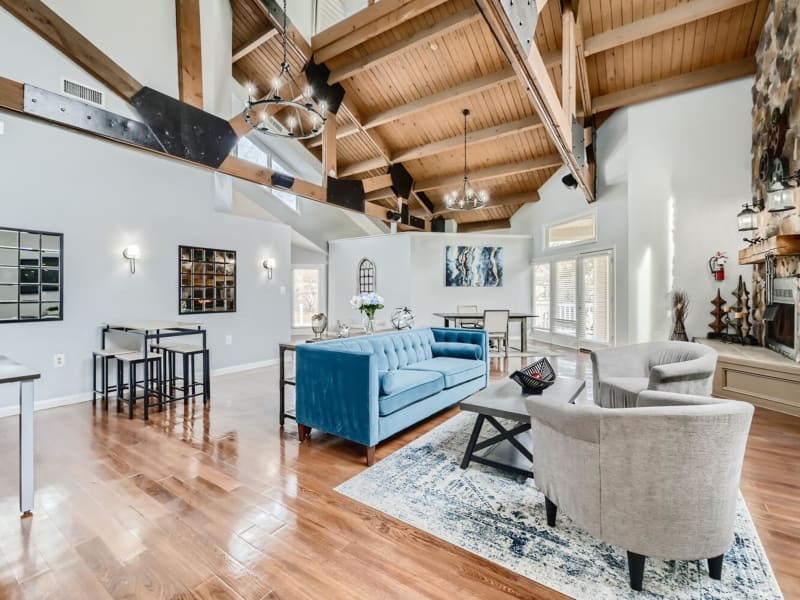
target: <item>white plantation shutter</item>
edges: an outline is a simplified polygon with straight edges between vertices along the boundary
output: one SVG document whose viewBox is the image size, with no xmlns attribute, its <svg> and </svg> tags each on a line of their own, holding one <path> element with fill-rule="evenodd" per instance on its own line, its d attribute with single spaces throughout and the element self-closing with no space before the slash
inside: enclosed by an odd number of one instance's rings
<svg viewBox="0 0 800 600">
<path fill-rule="evenodd" d="M 553 297 L 552 332 L 558 334 L 572 336 L 577 336 L 577 307 L 576 302 L 577 288 L 576 273 L 577 261 L 573 259 L 554 262 L 555 268 Z"/>
<path fill-rule="evenodd" d="M 578 339 L 606 344 L 610 342 L 611 330 L 611 257 L 609 253 L 599 253 L 579 257 L 581 282 L 578 306 L 579 310 L 579 324 Z"/>
<path fill-rule="evenodd" d="M 550 275 L 551 271 L 549 263 L 534 264 L 534 299 L 533 304 L 535 317 L 533 328 L 548 331 L 550 330 L 551 295 L 550 284 Z"/>
</svg>

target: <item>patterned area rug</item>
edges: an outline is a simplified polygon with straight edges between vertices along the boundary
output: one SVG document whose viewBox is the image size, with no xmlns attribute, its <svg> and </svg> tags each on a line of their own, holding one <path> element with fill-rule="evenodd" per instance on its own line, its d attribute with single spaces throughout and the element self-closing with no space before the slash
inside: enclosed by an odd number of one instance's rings
<svg viewBox="0 0 800 600">
<path fill-rule="evenodd" d="M 577 529 L 565 515 L 559 515 L 555 529 L 547 527 L 543 497 L 530 479 L 508 475 L 494 469 L 473 463 L 465 472 L 459 466 L 475 417 L 463 412 L 335 489 L 340 493 L 569 596 L 582 599 L 639 599 L 664 598 L 709 600 L 719 598 L 777 599 L 782 596 L 743 499 L 739 497 L 734 544 L 725 557 L 722 582 L 709 579 L 705 562 L 647 559 L 643 592 L 634 592 L 629 588 L 626 555 L 623 549 L 610 546 Z"/>
</svg>

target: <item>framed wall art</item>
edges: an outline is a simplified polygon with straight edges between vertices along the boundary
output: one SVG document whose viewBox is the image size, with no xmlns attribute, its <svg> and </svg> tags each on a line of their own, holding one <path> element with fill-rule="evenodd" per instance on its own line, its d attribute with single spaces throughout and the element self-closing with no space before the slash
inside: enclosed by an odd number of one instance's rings
<svg viewBox="0 0 800 600">
<path fill-rule="evenodd" d="M 236 312 L 236 251 L 224 250 L 190 246 L 179 246 L 179 314 L 198 314 Z"/>
<path fill-rule="evenodd" d="M 450 287 L 503 287 L 503 247 L 446 246 L 446 267 L 445 286 Z"/>
</svg>

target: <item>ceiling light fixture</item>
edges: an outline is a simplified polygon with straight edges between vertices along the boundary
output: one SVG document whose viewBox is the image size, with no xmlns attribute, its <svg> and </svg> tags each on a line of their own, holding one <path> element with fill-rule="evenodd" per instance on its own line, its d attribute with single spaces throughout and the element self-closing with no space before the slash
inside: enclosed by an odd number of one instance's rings
<svg viewBox="0 0 800 600">
<path fill-rule="evenodd" d="M 464 116 L 464 175 L 462 187 L 445 195 L 444 200 L 446 206 L 448 210 L 455 210 L 468 211 L 482 208 L 487 205 L 489 198 L 488 192 L 484 190 L 476 192 L 469 182 L 468 176 L 467 159 L 467 118 L 470 113 L 469 109 L 465 109 L 461 112 Z"/>
<path fill-rule="evenodd" d="M 282 36 L 283 58 L 279 71 L 272 81 L 272 87 L 267 95 L 261 100 L 253 100 L 252 89 L 248 89 L 247 105 L 243 113 L 244 119 L 254 130 L 274 136 L 297 139 L 309 139 L 321 133 L 325 127 L 327 107 L 325 101 L 317 102 L 311 85 L 301 89 L 291 73 L 291 69 L 287 56 L 287 47 L 288 41 L 286 0 L 283 0 L 283 29 Z M 287 127 L 283 128 L 271 123 L 270 117 L 282 110 L 288 111 Z"/>
</svg>

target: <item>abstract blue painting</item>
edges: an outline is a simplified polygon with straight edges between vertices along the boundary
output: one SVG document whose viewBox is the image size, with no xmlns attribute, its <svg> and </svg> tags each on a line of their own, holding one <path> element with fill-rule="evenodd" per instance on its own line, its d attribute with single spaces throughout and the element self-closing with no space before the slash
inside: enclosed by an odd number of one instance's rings
<svg viewBox="0 0 800 600">
<path fill-rule="evenodd" d="M 446 287 L 501 287 L 503 283 L 503 247 L 446 246 Z"/>
</svg>

